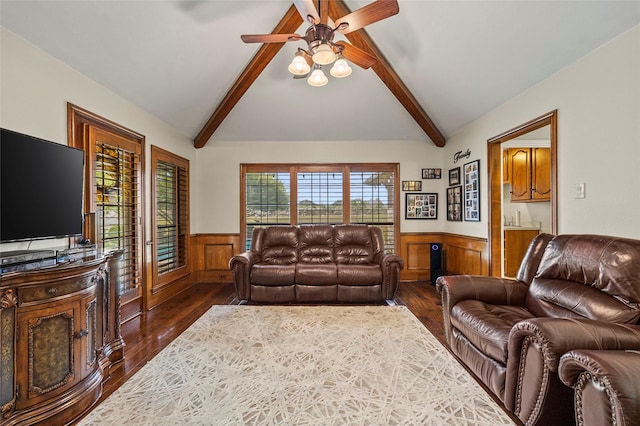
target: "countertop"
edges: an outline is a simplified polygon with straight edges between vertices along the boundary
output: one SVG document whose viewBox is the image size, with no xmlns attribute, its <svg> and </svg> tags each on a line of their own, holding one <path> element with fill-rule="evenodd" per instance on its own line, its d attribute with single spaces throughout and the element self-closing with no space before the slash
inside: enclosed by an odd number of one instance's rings
<svg viewBox="0 0 640 426">
<path fill-rule="evenodd" d="M 539 232 L 540 228 L 539 227 L 533 226 L 505 226 L 502 228 L 506 231 L 507 230 L 511 231 L 512 230 L 538 230 Z"/>
</svg>

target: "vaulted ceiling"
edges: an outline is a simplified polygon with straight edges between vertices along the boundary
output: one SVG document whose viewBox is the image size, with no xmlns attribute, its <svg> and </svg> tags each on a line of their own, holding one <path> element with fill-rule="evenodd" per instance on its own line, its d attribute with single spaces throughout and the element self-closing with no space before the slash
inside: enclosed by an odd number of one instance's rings
<svg viewBox="0 0 640 426">
<path fill-rule="evenodd" d="M 303 34 L 309 23 L 304 23 L 289 0 L 141 1 L 0 1 L 0 24 L 82 73 L 173 126 L 194 141 L 197 148 L 218 140 L 292 140 L 297 141 L 348 140 L 429 140 L 439 146 L 454 132 L 640 22 L 640 1 L 445 1 L 399 0 L 400 13 L 342 38 L 380 58 L 368 71 L 357 67 L 347 79 L 331 79 L 327 86 L 315 88 L 293 78 L 286 68 L 302 41 L 267 46 L 241 43 L 240 34 L 282 32 Z M 372 1 L 330 1 L 329 16 L 335 19 Z"/>
</svg>

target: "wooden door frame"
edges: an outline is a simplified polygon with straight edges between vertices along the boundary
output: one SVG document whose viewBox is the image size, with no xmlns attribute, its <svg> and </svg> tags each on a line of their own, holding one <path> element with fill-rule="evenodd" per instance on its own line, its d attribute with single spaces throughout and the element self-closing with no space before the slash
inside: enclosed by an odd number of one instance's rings
<svg viewBox="0 0 640 426">
<path fill-rule="evenodd" d="M 487 155 L 488 161 L 489 217 L 489 238 L 488 242 L 489 262 L 489 276 L 501 276 L 502 266 L 502 190 L 502 172 L 501 168 L 502 160 L 501 144 L 530 132 L 546 126 L 550 125 L 551 185 L 551 234 L 557 234 L 558 221 L 557 192 L 557 110 L 553 110 L 492 138 L 487 141 L 488 151 Z"/>
<path fill-rule="evenodd" d="M 146 276 L 147 262 L 146 258 L 145 189 L 145 136 L 114 122 L 68 102 L 67 107 L 67 145 L 85 150 L 85 140 L 87 136 L 84 129 L 89 125 L 107 131 L 140 144 L 140 230 L 142 234 L 139 249 L 141 254 L 140 277 L 140 287 L 135 293 L 127 294 L 121 299 L 121 320 L 124 322 L 141 314 L 147 310 L 146 286 Z M 89 166 L 85 160 L 85 191 L 87 187 Z M 85 197 L 85 213 L 88 206 L 87 201 L 88 193 Z"/>
</svg>

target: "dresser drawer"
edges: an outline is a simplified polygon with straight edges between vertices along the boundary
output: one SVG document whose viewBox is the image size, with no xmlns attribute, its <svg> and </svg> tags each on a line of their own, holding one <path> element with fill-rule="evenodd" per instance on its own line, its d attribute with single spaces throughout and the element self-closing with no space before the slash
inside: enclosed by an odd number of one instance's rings
<svg viewBox="0 0 640 426">
<path fill-rule="evenodd" d="M 96 275 L 91 275 L 80 278 L 56 281 L 51 283 L 32 287 L 26 287 L 19 290 L 19 305 L 31 304 L 49 300 L 54 298 L 58 298 L 84 290 L 92 287 L 96 285 Z"/>
</svg>

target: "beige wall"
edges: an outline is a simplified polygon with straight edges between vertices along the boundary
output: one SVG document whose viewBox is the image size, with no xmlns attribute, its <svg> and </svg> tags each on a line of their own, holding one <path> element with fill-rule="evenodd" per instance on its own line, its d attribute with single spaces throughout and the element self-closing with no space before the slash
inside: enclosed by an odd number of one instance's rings
<svg viewBox="0 0 640 426">
<path fill-rule="evenodd" d="M 271 141 L 255 142 L 210 142 L 197 152 L 197 168 L 199 172 L 194 178 L 193 197 L 198 198 L 198 208 L 192 228 L 201 233 L 214 232 L 214 233 L 239 232 L 240 228 L 239 198 L 240 184 L 240 163 L 364 163 L 379 162 L 400 163 L 400 180 L 421 180 L 421 168 L 440 167 L 443 150 L 426 141 L 411 141 L 364 142 L 360 141 L 336 142 L 275 142 Z M 441 232 L 443 220 L 404 220 L 400 223 L 402 232 Z M 443 179 L 423 181 L 422 191 L 443 193 Z M 440 198 L 438 217 L 444 218 L 444 201 Z M 401 214 L 404 219 L 404 197 L 406 192 L 401 192 Z"/>
<path fill-rule="evenodd" d="M 469 148 L 472 152 L 472 159 L 480 158 L 482 170 L 482 223 L 446 223 L 445 231 L 480 237 L 488 237 L 487 180 L 487 140 L 521 124 L 555 109 L 558 109 L 558 200 L 560 233 L 596 233 L 640 238 L 640 26 L 636 26 L 622 35 L 467 126 L 449 139 L 445 150 L 443 168 L 453 167 L 452 157 L 455 152 Z M 575 187 L 579 183 L 586 183 L 586 199 L 574 199 Z"/>
<path fill-rule="evenodd" d="M 146 137 L 146 157 L 150 159 L 150 148 L 152 144 L 169 150 L 190 160 L 192 164 L 196 152 L 191 141 L 163 122 L 32 45 L 4 28 L 0 28 L 0 85 L 1 89 L 0 110 L 0 126 L 6 128 L 63 144 L 67 144 L 67 101 L 120 124 Z M 47 247 L 66 244 L 66 239 L 54 243 L 50 241 L 35 241 L 30 248 Z M 26 249 L 28 242 L 5 244 L 1 250 Z M 150 179 L 147 173 L 146 182 L 147 207 L 149 206 L 150 186 Z M 150 217 L 147 211 L 147 240 L 149 237 Z"/>
</svg>

